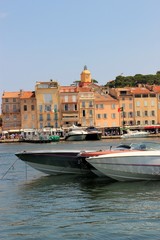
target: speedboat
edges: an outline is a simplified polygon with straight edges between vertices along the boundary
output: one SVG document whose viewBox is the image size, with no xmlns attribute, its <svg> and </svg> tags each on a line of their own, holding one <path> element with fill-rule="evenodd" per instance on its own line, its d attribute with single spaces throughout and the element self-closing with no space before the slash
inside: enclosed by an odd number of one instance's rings
<svg viewBox="0 0 160 240">
<path fill-rule="evenodd" d="M 98 129 L 93 126 L 89 126 L 91 127 L 86 128 L 87 134 L 86 136 L 86 140 L 100 140 L 102 136 L 102 132 L 98 130 Z"/>
<path fill-rule="evenodd" d="M 33 168 L 47 174 L 53 175 L 62 174 L 86 174 L 91 173 L 91 168 L 93 168 L 90 164 L 86 162 L 84 158 L 79 159 L 80 153 L 83 151 L 79 150 L 37 150 L 35 151 L 25 151 L 19 152 L 15 154 L 18 158 L 25 162 Z"/>
<path fill-rule="evenodd" d="M 151 134 L 145 131 L 129 131 L 128 129 L 127 133 L 124 134 L 120 137 L 123 138 L 140 138 L 147 137 Z"/>
<path fill-rule="evenodd" d="M 112 149 L 106 153 L 96 156 L 91 156 L 89 153 L 86 161 L 90 164 L 96 169 L 103 174 L 115 180 L 122 181 L 127 181 L 150 180 L 160 180 L 160 148 L 159 143 L 141 143 L 139 144 L 132 144 L 124 149 L 122 146 L 122 149 L 118 148 L 113 150 Z"/>
<path fill-rule="evenodd" d="M 66 141 L 82 141 L 86 140 L 87 132 L 88 131 L 85 131 L 81 128 L 74 125 L 71 127 L 70 126 L 68 133 L 66 133 L 65 138 Z"/>
</svg>

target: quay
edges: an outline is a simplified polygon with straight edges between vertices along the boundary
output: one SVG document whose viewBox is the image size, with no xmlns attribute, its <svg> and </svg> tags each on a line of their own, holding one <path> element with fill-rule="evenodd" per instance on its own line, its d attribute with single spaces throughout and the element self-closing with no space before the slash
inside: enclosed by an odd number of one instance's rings
<svg viewBox="0 0 160 240">
<path fill-rule="evenodd" d="M 26 142 L 25 140 L 21 139 L 2 139 L 1 138 L 0 143 L 22 143 Z M 102 136 L 101 140 L 102 138 L 102 140 L 105 139 L 122 139 L 121 136 L 122 135 L 113 135 L 111 136 Z M 158 134 L 151 134 L 148 136 L 144 138 L 156 138 L 160 137 L 160 133 L 156 133 Z M 44 140 L 37 142 L 38 143 L 48 143 L 52 141 L 42 141 Z M 65 141 L 64 137 L 60 137 L 60 142 L 63 141 Z M 33 141 L 32 141 L 32 143 L 37 143 Z M 98 139 L 97 141 L 99 141 Z"/>
</svg>

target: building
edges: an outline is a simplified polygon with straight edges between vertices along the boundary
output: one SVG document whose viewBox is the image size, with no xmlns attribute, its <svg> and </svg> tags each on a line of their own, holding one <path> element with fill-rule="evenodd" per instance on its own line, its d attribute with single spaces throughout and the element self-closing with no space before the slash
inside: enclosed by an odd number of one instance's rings
<svg viewBox="0 0 160 240">
<path fill-rule="evenodd" d="M 20 91 L 16 91 L 18 92 L 3 92 L 2 99 L 2 131 L 9 131 L 14 133 L 19 132 L 20 132 L 21 126 L 21 120 L 20 103 Z"/>
<path fill-rule="evenodd" d="M 37 119 L 37 107 L 36 103 L 35 92 L 33 91 L 22 91 L 21 89 L 20 94 L 20 104 L 21 122 L 21 129 L 27 132 L 28 131 L 29 133 L 32 129 L 34 130 L 38 128 Z"/>
<path fill-rule="evenodd" d="M 78 125 L 79 121 L 79 116 L 78 99 L 78 87 L 74 86 L 61 86 L 60 89 L 60 106 L 59 106 L 61 118 L 61 123 L 60 123 L 64 128 L 67 127 L 74 125 Z"/>
<path fill-rule="evenodd" d="M 37 127 L 38 129 L 42 129 L 46 127 L 58 128 L 59 127 L 61 123 L 60 116 L 60 108 L 59 110 L 60 104 L 59 85 L 57 81 L 50 80 L 49 82 L 37 82 L 35 86 L 35 93 L 36 101 L 37 107 L 36 105 L 37 113 Z"/>
</svg>

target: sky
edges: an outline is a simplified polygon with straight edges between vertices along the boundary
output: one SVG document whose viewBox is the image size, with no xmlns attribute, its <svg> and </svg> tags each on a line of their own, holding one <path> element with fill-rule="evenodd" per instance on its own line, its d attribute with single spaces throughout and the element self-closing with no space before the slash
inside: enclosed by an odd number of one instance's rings
<svg viewBox="0 0 160 240">
<path fill-rule="evenodd" d="M 119 75 L 128 76 L 133 76 L 136 74 L 156 74 L 160 69 L 160 0 L 55 0 L 0 0 L 0 95 L 2 96 L 3 91 L 17 91 L 22 90 L 31 91 L 35 90 L 35 85 L 37 81 L 48 81 L 52 79 L 58 82 L 62 86 L 69 86 L 75 81 L 80 79 L 80 75 L 86 65 L 91 74 L 92 78 L 97 80 L 99 85 L 105 85 L 108 81 L 113 80 Z"/>
</svg>

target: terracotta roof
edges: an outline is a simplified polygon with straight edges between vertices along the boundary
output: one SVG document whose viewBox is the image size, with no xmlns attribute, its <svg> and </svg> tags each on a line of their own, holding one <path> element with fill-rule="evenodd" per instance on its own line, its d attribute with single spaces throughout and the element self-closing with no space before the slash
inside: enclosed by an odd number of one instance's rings
<svg viewBox="0 0 160 240">
<path fill-rule="evenodd" d="M 19 90 L 18 92 L 4 92 L 2 96 L 2 98 L 19 98 L 20 94 Z"/>
<path fill-rule="evenodd" d="M 131 93 L 136 94 L 147 94 L 151 92 L 151 91 L 144 87 L 132 87 L 134 88 L 130 88 L 131 92 Z"/>
<path fill-rule="evenodd" d="M 153 92 L 160 93 L 160 86 L 153 86 Z"/>
<path fill-rule="evenodd" d="M 112 101 L 117 102 L 118 102 L 118 100 L 107 94 L 106 95 L 102 95 L 99 93 L 95 93 L 95 100 L 96 102 L 100 101 L 103 102 L 101 101 L 106 102 L 112 102 L 110 101 L 114 102 Z"/>
<path fill-rule="evenodd" d="M 23 99 L 35 97 L 35 92 L 33 91 L 23 91 L 21 94 L 20 99 Z"/>
</svg>

